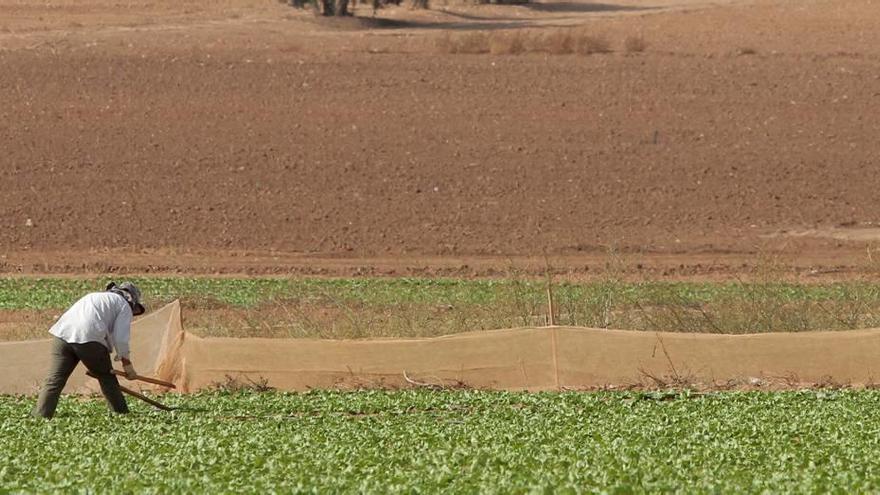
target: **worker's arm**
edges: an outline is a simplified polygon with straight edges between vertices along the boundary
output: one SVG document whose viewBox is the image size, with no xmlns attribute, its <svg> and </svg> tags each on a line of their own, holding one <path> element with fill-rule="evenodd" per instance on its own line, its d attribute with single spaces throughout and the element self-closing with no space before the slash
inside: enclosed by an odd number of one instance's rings
<svg viewBox="0 0 880 495">
<path fill-rule="evenodd" d="M 131 362 L 131 361 L 123 357 L 121 360 L 123 364 L 123 368 L 125 375 L 126 379 L 132 380 L 137 379 L 138 375 Z"/>
<path fill-rule="evenodd" d="M 132 311 L 126 304 L 117 316 L 112 330 L 116 353 L 122 363 L 127 378 L 132 379 L 137 375 L 130 360 L 130 339 L 132 315 Z"/>
</svg>

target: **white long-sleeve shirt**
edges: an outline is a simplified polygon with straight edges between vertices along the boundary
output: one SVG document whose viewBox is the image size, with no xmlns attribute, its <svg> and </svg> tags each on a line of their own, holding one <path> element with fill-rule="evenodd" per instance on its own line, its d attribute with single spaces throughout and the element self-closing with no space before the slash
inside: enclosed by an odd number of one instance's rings
<svg viewBox="0 0 880 495">
<path fill-rule="evenodd" d="M 104 345 L 110 351 L 115 351 L 119 358 L 129 359 L 130 349 L 129 345 L 131 324 L 133 315 L 130 306 L 121 295 L 110 292 L 99 292 L 87 294 L 79 300 L 63 314 L 50 330 L 51 334 L 69 343 L 77 343 L 98 342 Z"/>
</svg>

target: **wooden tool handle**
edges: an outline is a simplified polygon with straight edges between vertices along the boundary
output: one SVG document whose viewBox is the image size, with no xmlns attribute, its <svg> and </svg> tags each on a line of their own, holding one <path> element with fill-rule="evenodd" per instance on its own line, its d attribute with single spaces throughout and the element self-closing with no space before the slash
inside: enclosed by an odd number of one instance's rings
<svg viewBox="0 0 880 495">
<path fill-rule="evenodd" d="M 120 385 L 120 390 L 125 393 L 129 395 L 137 398 L 155 407 L 165 411 L 171 411 L 174 409 L 167 406 L 144 395 Z"/>
<path fill-rule="evenodd" d="M 119 387 L 122 392 L 139 399 L 159 409 L 166 411 L 172 411 L 172 408 L 150 398 L 146 396 L 128 388 L 121 385 Z M 94 374 L 87 370 L 86 375 L 93 378 L 97 378 Z"/>
<path fill-rule="evenodd" d="M 165 381 L 140 375 L 137 375 L 135 379 L 141 381 L 158 385 L 173 389 L 176 389 L 176 385 L 170 382 Z M 124 377 L 126 376 L 124 372 L 117 370 L 112 370 L 113 374 Z"/>
</svg>

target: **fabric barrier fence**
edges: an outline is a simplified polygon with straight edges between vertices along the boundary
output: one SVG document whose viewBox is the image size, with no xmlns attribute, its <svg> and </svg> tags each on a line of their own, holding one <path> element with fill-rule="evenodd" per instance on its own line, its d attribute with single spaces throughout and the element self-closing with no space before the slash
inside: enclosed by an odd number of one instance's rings
<svg viewBox="0 0 880 495">
<path fill-rule="evenodd" d="M 132 358 L 141 371 L 175 383 L 181 392 L 191 392 L 231 381 L 260 383 L 282 390 L 305 390 L 313 388 L 393 388 L 424 384 L 510 390 L 551 390 L 633 386 L 775 382 L 794 386 L 808 382 L 856 386 L 874 384 L 880 377 L 880 330 L 731 335 L 625 331 L 568 327 L 526 328 L 474 332 L 434 338 L 353 340 L 201 338 L 185 332 L 181 325 L 179 304 L 175 302 L 135 322 L 133 326 Z M 0 393 L 35 393 L 48 365 L 50 340 L 0 344 Z M 94 387 L 79 370 L 67 388 L 68 392 L 93 391 Z"/>
<path fill-rule="evenodd" d="M 38 392 L 47 372 L 50 361 L 51 338 L 42 340 L 0 343 L 0 393 L 9 394 L 32 394 Z M 180 324 L 180 307 L 177 300 L 158 310 L 136 320 L 132 325 L 131 352 L 132 361 L 136 364 L 138 372 L 145 375 L 152 375 L 156 373 L 160 357 L 168 354 L 166 339 L 184 334 Z M 65 392 L 90 393 L 100 390 L 94 380 L 87 377 L 83 366 L 78 366 L 65 388 Z M 116 368 L 121 369 L 121 364 L 115 363 Z"/>
</svg>

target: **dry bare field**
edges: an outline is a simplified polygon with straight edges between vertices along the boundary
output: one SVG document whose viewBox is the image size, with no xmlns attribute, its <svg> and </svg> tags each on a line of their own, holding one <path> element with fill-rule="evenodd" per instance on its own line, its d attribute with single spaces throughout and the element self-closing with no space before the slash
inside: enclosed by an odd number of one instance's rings
<svg viewBox="0 0 880 495">
<path fill-rule="evenodd" d="M 182 296 L 185 327 L 197 336 L 359 338 L 428 336 L 546 323 L 653 331 L 736 333 L 858 329 L 880 325 L 878 163 L 880 159 L 880 3 L 876 0 L 558 0 L 509 7 L 434 0 L 429 11 L 357 5 L 355 18 L 324 20 L 272 0 L 0 0 L 0 340 L 38 339 L 72 300 L 124 273 L 141 284 L 152 307 Z M 178 409 L 166 415 L 136 404 L 132 420 L 107 417 L 98 401 L 65 399 L 59 417 L 48 425 L 24 418 L 34 399 L 0 395 L 0 450 L 17 453 L 0 467 L 0 491 L 47 491 L 73 487 L 244 492 L 330 490 L 363 492 L 568 490 L 777 492 L 878 491 L 876 391 L 837 390 L 852 382 L 823 380 L 810 392 L 698 392 L 680 378 L 660 336 L 656 337 L 676 380 L 656 381 L 648 391 L 533 394 L 437 389 L 407 380 L 417 390 L 256 394 L 230 376 L 213 393 L 159 397 Z M 870 370 L 872 346 L 822 347 L 806 358 L 781 337 L 776 351 L 820 369 Z M 123 445 L 133 475 L 111 479 L 102 463 Z M 594 345 L 619 366 L 634 366 L 629 352 Z M 541 275 L 556 281 L 551 304 Z M 71 481 L 71 458 L 85 476 Z M 786 389 L 805 386 L 786 374 Z M 755 389 L 766 385 L 741 376 Z"/>
<path fill-rule="evenodd" d="M 627 254 L 632 270 L 644 269 L 661 276 L 724 276 L 749 270 L 760 253 L 781 257 L 798 274 L 857 272 L 880 234 L 876 201 L 880 97 L 880 10 L 874 0 L 714 2 L 687 1 L 551 2 L 522 6 L 435 5 L 431 11 L 385 8 L 374 19 L 366 6 L 357 7 L 358 19 L 325 21 L 273 1 L 0 1 L 0 270 L 7 272 L 82 272 L 293 273 L 327 275 L 444 274 L 489 276 L 514 262 L 540 273 L 546 257 L 583 275 L 601 270 L 611 249 Z"/>
</svg>

